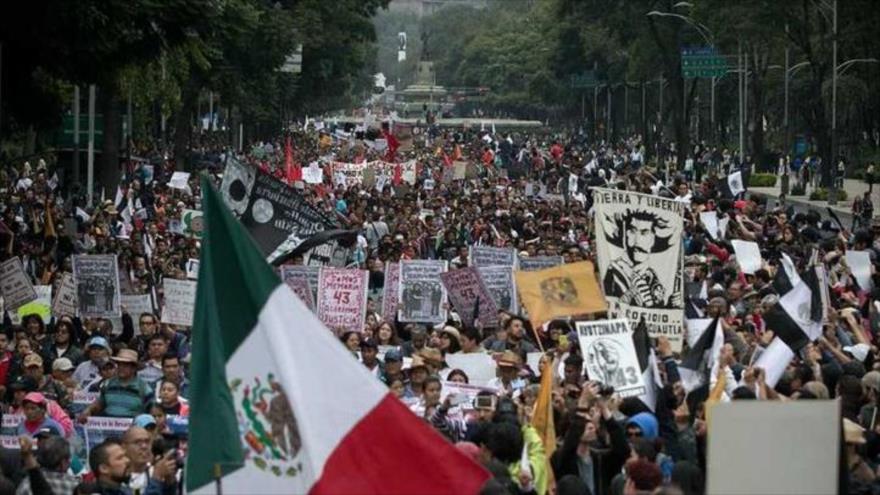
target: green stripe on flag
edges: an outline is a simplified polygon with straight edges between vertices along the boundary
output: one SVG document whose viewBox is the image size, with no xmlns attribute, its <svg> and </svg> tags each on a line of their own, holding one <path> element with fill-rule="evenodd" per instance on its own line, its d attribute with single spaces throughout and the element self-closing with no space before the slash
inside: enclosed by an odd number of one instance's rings
<svg viewBox="0 0 880 495">
<path fill-rule="evenodd" d="M 227 208 L 207 177 L 203 175 L 201 185 L 203 198 L 202 205 L 207 227 L 202 242 L 192 341 L 190 438 L 187 462 L 186 485 L 189 492 L 214 481 L 215 467 L 219 465 L 224 475 L 241 468 L 243 461 L 243 453 L 235 410 L 226 375 L 226 363 L 255 327 L 260 311 L 274 289 L 280 284 L 280 280 L 261 255 L 254 241 Z"/>
</svg>

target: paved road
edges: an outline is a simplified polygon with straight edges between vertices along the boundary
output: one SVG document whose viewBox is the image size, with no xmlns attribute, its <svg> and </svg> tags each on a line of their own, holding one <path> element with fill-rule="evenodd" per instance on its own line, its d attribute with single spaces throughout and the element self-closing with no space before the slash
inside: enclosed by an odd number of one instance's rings
<svg viewBox="0 0 880 495">
<path fill-rule="evenodd" d="M 863 195 L 868 189 L 868 185 L 861 181 L 847 178 L 844 182 L 844 188 L 849 198 L 844 202 L 840 202 L 831 208 L 848 229 L 852 226 L 852 218 L 851 209 L 853 198 Z M 791 205 L 796 212 L 805 212 L 811 209 L 819 211 L 823 219 L 830 218 L 827 212 L 828 204 L 823 201 L 812 201 L 808 200 L 810 189 L 808 189 L 807 195 L 800 197 L 787 197 L 786 206 Z M 768 197 L 772 205 L 779 199 L 780 191 L 778 187 L 770 188 L 750 188 L 749 194 L 759 196 Z M 875 213 L 878 213 L 878 204 L 880 204 L 880 187 L 875 187 L 872 194 L 872 199 L 875 205 Z"/>
</svg>

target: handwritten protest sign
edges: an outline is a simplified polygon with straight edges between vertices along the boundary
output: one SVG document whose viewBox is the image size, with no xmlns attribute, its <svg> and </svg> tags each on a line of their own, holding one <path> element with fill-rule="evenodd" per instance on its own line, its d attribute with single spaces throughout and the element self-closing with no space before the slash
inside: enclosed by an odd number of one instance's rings
<svg viewBox="0 0 880 495">
<path fill-rule="evenodd" d="M 497 307 L 492 296 L 484 284 L 476 268 L 471 267 L 450 271 L 440 275 L 440 279 L 446 288 L 448 296 L 460 318 L 469 326 L 474 325 L 475 309 L 478 313 L 475 318 L 485 327 L 492 327 L 497 325 Z"/>
<path fill-rule="evenodd" d="M 322 267 L 319 276 L 317 305 L 319 319 L 332 330 L 341 332 L 346 331 L 362 331 L 367 302 L 368 272 L 363 270 L 331 268 Z"/>
<path fill-rule="evenodd" d="M 399 263 L 394 263 L 386 262 L 383 295 L 382 313 L 384 321 L 392 322 L 395 320 L 398 306 L 400 272 Z"/>
<path fill-rule="evenodd" d="M 517 258 L 514 248 L 502 248 L 487 246 L 471 246 L 469 253 L 469 266 L 485 267 L 496 266 L 506 266 L 511 267 L 516 266 Z"/>
<path fill-rule="evenodd" d="M 286 281 L 292 278 L 302 278 L 306 280 L 311 291 L 313 303 L 316 303 L 318 296 L 319 274 L 320 270 L 320 266 L 288 265 L 283 265 L 280 270 L 281 279 Z"/>
<path fill-rule="evenodd" d="M 478 271 L 486 288 L 491 295 L 494 302 L 498 309 L 510 312 L 515 314 L 519 313 L 519 307 L 514 276 L 512 267 L 506 266 L 480 266 Z"/>
<path fill-rule="evenodd" d="M 425 260 L 413 260 L 411 261 L 401 261 L 400 266 L 398 321 L 403 322 L 409 322 L 442 323 L 446 321 L 446 291 L 440 279 L 441 275 L 446 271 L 447 261 Z"/>
<path fill-rule="evenodd" d="M 37 295 L 28 277 L 24 271 L 20 258 L 13 257 L 0 264 L 0 291 L 4 298 L 6 310 L 13 310 L 37 298 Z"/>
<path fill-rule="evenodd" d="M 184 172 L 178 171 L 173 173 L 168 183 L 168 187 L 176 189 L 189 191 L 188 181 L 190 176 L 190 172 Z"/>
<path fill-rule="evenodd" d="M 176 325 L 191 326 L 193 321 L 197 281 L 170 279 L 166 278 L 163 282 L 164 294 L 164 306 L 162 312 L 162 322 Z"/>
<path fill-rule="evenodd" d="M 68 273 L 64 273 L 61 278 L 56 292 L 52 302 L 52 312 L 54 316 L 59 317 L 67 315 L 72 317 L 76 315 L 76 286 L 72 274 Z"/>
<path fill-rule="evenodd" d="M 80 317 L 101 317 L 105 318 L 121 316 L 119 279 L 116 255 L 74 255 L 73 260 L 73 274 L 77 289 L 77 300 Z"/>
<path fill-rule="evenodd" d="M 579 342 L 589 378 L 600 382 L 608 386 L 614 387 L 615 395 L 622 398 L 643 395 L 646 391 L 628 320 L 624 319 L 581 322 L 576 323 Z"/>
<path fill-rule="evenodd" d="M 313 312 L 315 308 L 314 293 L 309 281 L 310 272 L 303 270 L 292 270 L 292 268 L 298 268 L 293 266 L 282 266 L 280 272 L 282 280 L 286 283 L 301 301 Z M 319 270 L 317 267 L 314 271 L 316 276 Z"/>
<path fill-rule="evenodd" d="M 519 265 L 519 270 L 524 271 L 537 271 L 562 265 L 564 262 L 563 256 L 537 256 L 533 257 L 520 257 L 518 261 Z"/>
</svg>

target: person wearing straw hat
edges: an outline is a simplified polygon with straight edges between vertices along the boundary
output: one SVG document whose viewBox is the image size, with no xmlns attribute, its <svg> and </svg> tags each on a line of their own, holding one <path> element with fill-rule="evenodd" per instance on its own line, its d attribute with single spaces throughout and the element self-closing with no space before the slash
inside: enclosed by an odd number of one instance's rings
<svg viewBox="0 0 880 495">
<path fill-rule="evenodd" d="M 517 396 L 526 385 L 524 381 L 518 377 L 519 372 L 522 366 L 522 359 L 519 354 L 511 350 L 506 350 L 497 358 L 496 363 L 498 372 L 498 376 L 489 381 L 487 387 L 499 389 L 499 395 L 504 395 Z"/>
<path fill-rule="evenodd" d="M 153 394 L 151 387 L 143 380 L 137 376 L 138 356 L 136 351 L 129 349 L 121 349 L 112 359 L 117 365 L 117 375 L 109 379 L 101 389 L 98 399 L 84 410 L 78 419 L 83 424 L 90 415 L 99 414 L 112 417 L 134 417 L 144 412 Z"/>
</svg>

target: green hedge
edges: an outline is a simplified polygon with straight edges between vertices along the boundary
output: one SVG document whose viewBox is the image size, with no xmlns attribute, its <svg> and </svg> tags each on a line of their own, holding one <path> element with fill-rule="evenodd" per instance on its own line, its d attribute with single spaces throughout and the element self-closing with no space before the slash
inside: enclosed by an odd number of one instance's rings
<svg viewBox="0 0 880 495">
<path fill-rule="evenodd" d="M 805 191 L 805 187 L 801 184 L 796 184 L 792 187 L 789 195 L 792 196 L 803 196 L 806 194 Z"/>
<path fill-rule="evenodd" d="M 777 177 L 775 174 L 765 173 L 754 173 L 750 175 L 749 182 L 749 187 L 771 187 L 775 186 Z"/>
<path fill-rule="evenodd" d="M 809 196 L 809 200 L 814 201 L 827 201 L 829 192 L 826 188 L 817 188 L 811 192 Z M 848 196 L 845 190 L 837 190 L 837 200 L 842 202 L 843 201 L 847 201 Z"/>
</svg>

